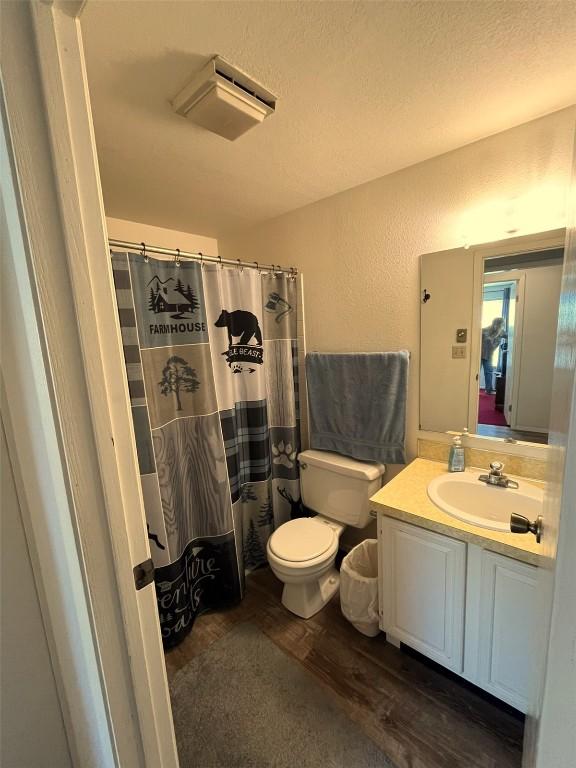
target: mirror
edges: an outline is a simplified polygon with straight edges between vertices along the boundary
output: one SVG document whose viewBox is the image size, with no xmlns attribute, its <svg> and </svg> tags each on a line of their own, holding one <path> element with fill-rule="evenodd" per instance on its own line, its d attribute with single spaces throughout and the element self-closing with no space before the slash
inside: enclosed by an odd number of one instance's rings
<svg viewBox="0 0 576 768">
<path fill-rule="evenodd" d="M 504 440 L 547 444 L 548 436 L 557 325 L 564 251 L 564 230 L 489 244 L 424 255 L 421 260 L 421 356 L 420 381 L 420 429 L 430 431 L 462 430 L 466 426 L 471 433 Z"/>
</svg>

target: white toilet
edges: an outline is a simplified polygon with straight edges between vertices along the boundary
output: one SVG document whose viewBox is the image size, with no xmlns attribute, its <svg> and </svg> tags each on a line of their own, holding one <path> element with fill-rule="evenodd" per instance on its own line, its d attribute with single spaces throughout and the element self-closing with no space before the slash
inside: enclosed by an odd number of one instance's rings
<svg viewBox="0 0 576 768">
<path fill-rule="evenodd" d="M 318 513 L 316 517 L 295 519 L 281 525 L 269 538 L 267 546 L 268 561 L 273 572 L 284 584 L 282 602 L 287 609 L 306 620 L 322 609 L 339 588 L 339 575 L 334 565 L 340 536 L 346 525 L 363 528 L 370 522 L 369 499 L 381 486 L 385 467 L 380 464 L 363 462 L 324 451 L 308 450 L 299 454 L 302 503 L 308 508 Z"/>
</svg>

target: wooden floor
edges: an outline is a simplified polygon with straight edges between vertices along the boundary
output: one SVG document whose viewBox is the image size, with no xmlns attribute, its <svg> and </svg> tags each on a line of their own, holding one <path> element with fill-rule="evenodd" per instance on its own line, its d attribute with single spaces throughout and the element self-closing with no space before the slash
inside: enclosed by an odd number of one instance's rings
<svg viewBox="0 0 576 768">
<path fill-rule="evenodd" d="M 240 606 L 226 611 L 203 615 L 198 619 L 190 636 L 179 646 L 165 655 L 169 678 L 189 661 L 231 630 L 238 622 L 249 621 L 254 623 L 281 649 L 295 659 L 329 690 L 335 701 L 364 731 L 399 768 L 518 768 L 521 764 L 523 724 L 519 716 L 492 702 L 460 680 L 386 643 L 383 633 L 375 638 L 366 638 L 354 629 L 341 615 L 338 596 L 316 616 L 306 621 L 289 613 L 280 602 L 282 585 L 266 567 L 248 577 L 246 595 Z"/>
</svg>

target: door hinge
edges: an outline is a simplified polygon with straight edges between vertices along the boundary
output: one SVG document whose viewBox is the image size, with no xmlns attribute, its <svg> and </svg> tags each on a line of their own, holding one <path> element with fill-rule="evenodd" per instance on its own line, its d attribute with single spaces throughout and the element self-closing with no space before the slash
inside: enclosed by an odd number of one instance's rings
<svg viewBox="0 0 576 768">
<path fill-rule="evenodd" d="M 136 590 L 139 590 L 145 587 L 154 581 L 155 570 L 153 562 L 151 558 L 150 558 L 135 566 L 134 566 L 133 570 L 135 586 Z"/>
</svg>

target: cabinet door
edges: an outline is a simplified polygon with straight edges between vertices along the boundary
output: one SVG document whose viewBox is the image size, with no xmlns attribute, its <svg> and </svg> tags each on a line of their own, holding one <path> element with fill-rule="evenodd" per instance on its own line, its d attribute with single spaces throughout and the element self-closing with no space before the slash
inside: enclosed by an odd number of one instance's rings
<svg viewBox="0 0 576 768">
<path fill-rule="evenodd" d="M 479 611 L 478 674 L 477 685 L 522 711 L 526 712 L 531 691 L 537 627 L 536 576 L 537 568 L 495 553 L 483 551 L 482 556 Z"/>
<path fill-rule="evenodd" d="M 441 664 L 458 673 L 462 672 L 463 650 L 466 543 L 409 524 L 381 516 L 380 531 L 380 556 L 382 629 L 394 637 Z"/>
</svg>

